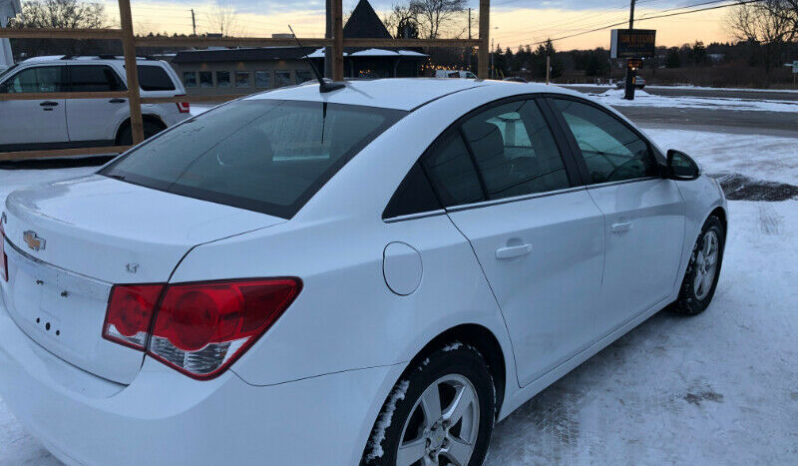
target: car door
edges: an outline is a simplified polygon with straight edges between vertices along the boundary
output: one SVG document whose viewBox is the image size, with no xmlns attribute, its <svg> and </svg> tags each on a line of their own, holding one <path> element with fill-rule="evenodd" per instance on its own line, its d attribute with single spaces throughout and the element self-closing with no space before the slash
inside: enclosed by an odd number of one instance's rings
<svg viewBox="0 0 798 466">
<path fill-rule="evenodd" d="M 684 234 L 684 201 L 674 182 L 663 177 L 652 146 L 642 135 L 621 119 L 595 104 L 576 98 L 555 98 L 550 101 L 570 133 L 571 142 L 590 194 L 605 216 L 605 248 L 606 254 L 602 300 L 602 313 L 598 323 L 605 333 L 611 332 L 641 313 L 663 304 L 672 292 L 676 283 Z"/>
<path fill-rule="evenodd" d="M 601 213 L 583 187 L 575 186 L 554 135 L 535 100 L 527 98 L 501 102 L 468 117 L 454 128 L 424 156 L 422 163 L 452 221 L 470 242 L 505 317 L 514 348 L 520 384 L 526 385 L 576 354 L 596 338 L 593 322 L 595 301 L 599 297 L 603 264 L 603 222 Z"/>
<path fill-rule="evenodd" d="M 0 101 L 0 146 L 13 147 L 17 146 L 68 142 L 66 119 L 65 99 L 45 99 L 27 100 Z M 6 79 L 0 86 L 0 94 L 14 94 L 53 93 L 65 91 L 64 66 L 38 66 L 20 70 Z"/>
<path fill-rule="evenodd" d="M 66 114 L 70 141 L 91 142 L 106 142 L 114 139 L 116 130 L 119 124 L 125 119 L 129 112 L 129 107 L 126 98 L 94 98 L 92 99 L 69 99 L 66 104 Z M 99 92 L 120 91 L 126 88 L 116 73 L 110 66 L 93 64 L 71 64 L 68 68 L 70 90 L 74 92 Z"/>
</svg>

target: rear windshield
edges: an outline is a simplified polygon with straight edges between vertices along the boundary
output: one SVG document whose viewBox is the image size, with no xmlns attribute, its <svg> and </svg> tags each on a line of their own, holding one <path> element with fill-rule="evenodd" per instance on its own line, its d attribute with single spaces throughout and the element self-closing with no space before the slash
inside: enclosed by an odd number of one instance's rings
<svg viewBox="0 0 798 466">
<path fill-rule="evenodd" d="M 171 91 L 176 89 L 172 80 L 164 69 L 158 66 L 152 66 L 138 65 L 138 75 L 140 88 L 145 91 Z"/>
<path fill-rule="evenodd" d="M 383 109 L 316 102 L 302 102 L 267 100 L 249 100 L 231 103 L 205 113 L 155 138 L 106 167 L 101 174 L 156 189 L 196 198 L 257 211 L 289 219 L 349 160 L 375 138 L 403 116 L 405 112 Z"/>
</svg>

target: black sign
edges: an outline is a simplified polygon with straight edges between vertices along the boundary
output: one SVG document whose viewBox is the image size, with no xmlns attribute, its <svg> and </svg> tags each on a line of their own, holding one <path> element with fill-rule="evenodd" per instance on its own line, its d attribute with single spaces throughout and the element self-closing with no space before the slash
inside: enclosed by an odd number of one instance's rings
<svg viewBox="0 0 798 466">
<path fill-rule="evenodd" d="M 655 40 L 656 30 L 628 29 L 617 29 L 612 31 L 611 40 L 611 58 L 647 58 L 654 57 L 656 52 Z"/>
</svg>

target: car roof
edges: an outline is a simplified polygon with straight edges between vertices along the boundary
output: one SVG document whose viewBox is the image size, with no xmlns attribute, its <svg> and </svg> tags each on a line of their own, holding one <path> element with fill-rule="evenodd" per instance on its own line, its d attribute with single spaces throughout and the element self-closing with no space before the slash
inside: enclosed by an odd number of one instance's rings
<svg viewBox="0 0 798 466">
<path fill-rule="evenodd" d="M 530 93 L 562 93 L 569 94 L 569 92 L 556 87 L 536 83 L 526 84 L 498 81 L 438 78 L 391 78 L 372 80 L 355 80 L 346 82 L 346 88 L 324 94 L 320 93 L 318 83 L 314 81 L 298 86 L 269 91 L 247 97 L 246 100 L 259 100 L 264 99 L 310 101 L 314 101 L 385 108 L 410 111 L 440 98 L 467 90 L 492 86 L 513 86 L 519 94 Z"/>
<path fill-rule="evenodd" d="M 79 56 L 57 55 L 52 55 L 50 56 L 43 56 L 33 57 L 25 60 L 19 63 L 27 65 L 31 64 L 48 63 L 56 62 L 60 63 L 83 62 L 123 62 L 125 57 L 117 56 Z M 143 62 L 160 63 L 160 61 L 142 57 L 137 57 L 137 62 Z"/>
</svg>

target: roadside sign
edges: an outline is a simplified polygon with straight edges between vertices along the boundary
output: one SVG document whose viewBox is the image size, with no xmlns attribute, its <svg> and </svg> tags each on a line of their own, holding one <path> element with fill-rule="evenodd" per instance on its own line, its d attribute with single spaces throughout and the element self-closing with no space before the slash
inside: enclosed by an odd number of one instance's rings
<svg viewBox="0 0 798 466">
<path fill-rule="evenodd" d="M 655 38 L 656 34 L 656 30 L 633 29 L 615 29 L 611 31 L 611 58 L 647 58 L 654 57 L 656 53 Z"/>
</svg>

